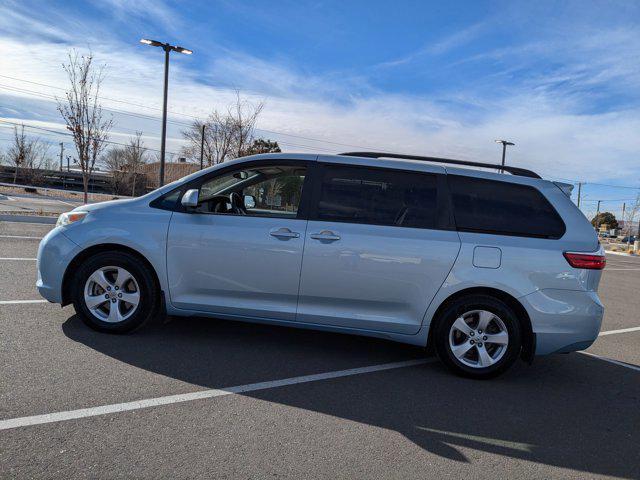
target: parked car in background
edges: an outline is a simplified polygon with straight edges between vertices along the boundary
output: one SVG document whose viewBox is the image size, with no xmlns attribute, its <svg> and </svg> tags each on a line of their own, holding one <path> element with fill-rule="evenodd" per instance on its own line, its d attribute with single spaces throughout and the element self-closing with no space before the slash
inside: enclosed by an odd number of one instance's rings
<svg viewBox="0 0 640 480">
<path fill-rule="evenodd" d="M 528 170 L 504 166 L 508 175 L 458 167 L 503 167 L 433 158 L 361 152 L 338 155 L 283 154 L 258 155 L 234 160 L 198 172 L 139 198 L 83 206 L 61 216 L 57 227 L 42 240 L 38 254 L 38 289 L 47 300 L 64 305 L 72 303 L 86 325 L 101 332 L 126 333 L 162 313 L 180 316 L 202 316 L 292 326 L 379 337 L 428 348 L 456 373 L 477 378 L 493 377 L 509 368 L 520 357 L 530 362 L 534 356 L 585 349 L 597 338 L 604 309 L 596 293 L 606 258 L 592 226 L 560 187 Z"/>
</svg>

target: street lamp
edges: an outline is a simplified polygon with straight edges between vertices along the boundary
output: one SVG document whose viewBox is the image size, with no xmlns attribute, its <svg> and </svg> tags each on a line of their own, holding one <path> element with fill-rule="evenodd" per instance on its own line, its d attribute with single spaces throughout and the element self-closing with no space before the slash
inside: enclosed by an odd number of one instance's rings
<svg viewBox="0 0 640 480">
<path fill-rule="evenodd" d="M 165 53 L 164 74 L 164 86 L 163 109 L 161 144 L 159 181 L 159 186 L 163 186 L 164 184 L 165 157 L 166 135 L 167 109 L 168 83 L 169 53 L 173 51 L 189 55 L 193 53 L 191 50 L 178 46 L 170 45 L 171 44 L 148 39 L 141 39 L 140 43 L 156 47 L 162 47 Z"/>
<path fill-rule="evenodd" d="M 502 152 L 502 162 L 501 164 L 503 168 L 505 165 L 505 161 L 506 147 L 509 146 L 513 146 L 516 144 L 514 143 L 506 140 L 502 140 L 498 139 L 494 141 L 497 143 L 502 144 L 503 147 Z M 501 169 L 501 173 L 505 173 L 503 169 Z"/>
</svg>

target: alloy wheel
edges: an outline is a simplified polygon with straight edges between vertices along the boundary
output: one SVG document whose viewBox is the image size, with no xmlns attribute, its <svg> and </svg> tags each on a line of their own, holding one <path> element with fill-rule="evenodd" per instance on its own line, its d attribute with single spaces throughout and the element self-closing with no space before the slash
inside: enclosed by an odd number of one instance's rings
<svg viewBox="0 0 640 480">
<path fill-rule="evenodd" d="M 460 315 L 452 324 L 449 333 L 449 346 L 452 353 L 458 361 L 467 366 L 474 368 L 487 368 L 498 362 L 506 353 L 509 341 L 509 334 L 503 321 L 495 314 L 486 310 L 473 310 Z"/>
<path fill-rule="evenodd" d="M 115 266 L 106 266 L 98 269 L 91 274 L 87 280 L 84 290 L 84 302 L 91 314 L 101 321 L 111 323 L 118 323 L 128 319 L 135 313 L 140 302 L 140 289 L 134 276 L 124 268 Z"/>
</svg>

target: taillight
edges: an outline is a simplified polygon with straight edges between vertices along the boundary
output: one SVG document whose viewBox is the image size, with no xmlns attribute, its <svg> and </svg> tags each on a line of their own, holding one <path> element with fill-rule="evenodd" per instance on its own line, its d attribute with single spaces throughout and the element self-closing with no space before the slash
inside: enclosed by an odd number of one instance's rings
<svg viewBox="0 0 640 480">
<path fill-rule="evenodd" d="M 606 259 L 604 255 L 600 255 L 587 253 L 564 252 L 564 256 L 570 265 L 575 268 L 586 269 L 595 269 L 600 270 L 605 268 L 606 263 Z"/>
</svg>

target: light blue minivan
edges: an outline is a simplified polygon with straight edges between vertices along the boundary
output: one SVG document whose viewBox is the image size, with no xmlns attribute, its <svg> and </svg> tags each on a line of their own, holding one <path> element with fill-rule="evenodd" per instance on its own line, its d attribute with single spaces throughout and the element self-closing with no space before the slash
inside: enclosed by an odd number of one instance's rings
<svg viewBox="0 0 640 480">
<path fill-rule="evenodd" d="M 426 347 L 458 374 L 484 379 L 503 372 L 520 357 L 531 362 L 533 356 L 585 349 L 597 338 L 604 310 L 596 292 L 606 260 L 593 227 L 572 202 L 566 185 L 543 180 L 535 173 L 519 168 L 444 159 L 357 151 L 341 155 L 271 154 L 250 156 L 207 168 L 138 198 L 82 206 L 60 216 L 57 226 L 41 242 L 38 254 L 38 290 L 47 300 L 64 305 L 71 304 L 87 325 L 102 332 L 125 333 L 160 315 L 200 316 L 292 326 L 379 337 Z"/>
</svg>

